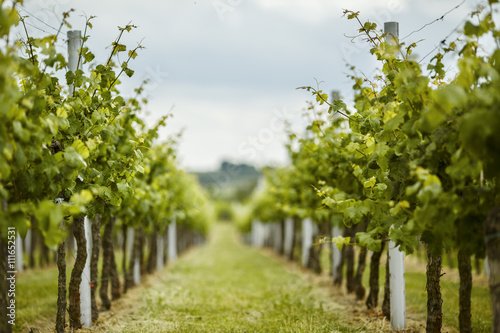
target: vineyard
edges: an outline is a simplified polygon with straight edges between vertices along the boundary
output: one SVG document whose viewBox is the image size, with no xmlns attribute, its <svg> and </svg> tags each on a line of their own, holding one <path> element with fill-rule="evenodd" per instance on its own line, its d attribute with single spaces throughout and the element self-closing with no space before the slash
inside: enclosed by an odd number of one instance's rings
<svg viewBox="0 0 500 333">
<path fill-rule="evenodd" d="M 182 169 L 177 158 L 180 136 L 160 140 L 161 132 L 171 119 L 168 112 L 151 127 L 144 118 L 147 82 L 135 89 L 133 98 L 120 93 L 121 83 L 134 75 L 134 61 L 144 49 L 141 43 L 131 49 L 122 38 L 137 28 L 131 23 L 118 28 L 105 62 L 97 64 L 88 42 L 96 17 L 88 16 L 83 31 L 71 28 L 71 11 L 65 12 L 57 32 L 37 39 L 29 34 L 29 16 L 22 16 L 17 8 L 22 2 L 0 3 L 0 278 L 0 333 L 28 331 L 163 332 L 221 331 L 298 332 L 427 331 L 500 332 L 500 193 L 497 179 L 500 175 L 500 50 L 500 31 L 495 24 L 499 1 L 491 0 L 472 14 L 462 27 L 462 36 L 450 42 L 446 38 L 428 63 L 419 62 L 411 55 L 419 46 L 400 42 L 398 22 L 386 22 L 383 28 L 361 20 L 359 12 L 344 10 L 344 18 L 358 24 L 357 37 L 366 43 L 380 70 L 371 78 L 350 66 L 354 103 L 341 100 L 339 92 L 325 93 L 319 84 L 297 88 L 308 92 L 313 100 L 306 109 L 313 120 L 302 133 L 287 131 L 290 162 L 286 167 L 262 167 L 263 178 L 254 190 L 247 180 L 260 174 L 249 167 L 244 191 L 226 191 L 222 200 L 203 188 L 196 176 Z M 62 38 L 68 46 L 63 53 L 57 46 Z M 243 205 L 232 202 L 230 196 L 238 196 Z M 25 34 L 14 38 L 14 29 Z M 225 173 L 234 167 L 225 162 Z"/>
</svg>

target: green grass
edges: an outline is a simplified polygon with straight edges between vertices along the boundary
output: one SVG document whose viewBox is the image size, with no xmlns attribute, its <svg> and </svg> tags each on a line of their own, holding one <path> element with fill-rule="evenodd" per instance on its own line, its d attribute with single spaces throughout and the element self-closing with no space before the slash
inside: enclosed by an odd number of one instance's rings
<svg viewBox="0 0 500 333">
<path fill-rule="evenodd" d="M 177 262 L 158 273 L 146 283 L 147 287 L 133 290 L 129 296 L 113 306 L 111 313 L 103 315 L 95 332 L 358 332 L 365 330 L 361 327 L 351 327 L 340 317 L 345 311 L 331 299 L 327 290 L 312 286 L 299 270 L 290 271 L 282 262 L 255 249 L 239 244 L 236 240 L 234 227 L 228 223 L 215 226 L 212 240 L 206 245 L 186 253 Z M 56 311 L 57 285 L 57 268 L 52 266 L 44 269 L 29 270 L 18 276 L 16 288 L 17 314 L 15 332 L 27 331 L 29 327 L 36 327 L 39 321 L 49 322 L 52 329 Z M 408 316 L 425 322 L 426 310 L 425 271 L 406 271 L 406 291 Z M 474 332 L 489 332 L 492 321 L 489 288 L 474 286 L 472 293 L 472 319 Z M 443 306 L 443 323 L 451 331 L 458 330 L 458 283 L 450 281 L 445 274 L 442 280 Z M 329 250 L 324 250 L 321 259 L 324 269 L 329 270 Z M 380 283 L 382 287 L 385 277 L 385 266 L 380 267 Z M 363 276 L 364 286 L 368 285 L 369 266 Z M 118 268 L 121 272 L 121 253 L 117 251 Z M 384 295 L 381 287 L 379 298 L 380 303 Z M 72 266 L 68 264 L 68 282 Z"/>
<path fill-rule="evenodd" d="M 412 270 L 405 273 L 405 282 L 406 304 L 408 309 L 412 312 L 411 316 L 416 316 L 425 323 L 427 307 L 426 278 L 425 271 L 416 271 Z M 492 324 L 492 313 L 489 289 L 481 286 L 472 286 L 471 307 L 472 328 L 473 332 L 490 332 Z M 445 273 L 441 280 L 441 287 L 443 303 L 443 325 L 458 332 L 459 328 L 458 324 L 459 304 L 459 283 L 450 281 Z M 379 299 L 379 307 L 384 296 L 383 291 L 383 287 L 385 279 L 385 265 L 381 265 L 379 272 L 379 282 L 380 286 Z M 323 250 L 321 258 L 321 262 L 326 271 L 330 271 L 330 250 Z M 369 274 L 370 254 L 367 258 L 366 268 L 363 277 L 363 284 L 365 287 L 369 285 Z M 446 264 L 445 271 L 450 271 Z M 383 259 L 381 263 L 386 263 Z M 457 267 L 457 262 L 454 266 Z"/>
<path fill-rule="evenodd" d="M 56 305 L 57 299 L 57 267 L 51 265 L 50 267 L 41 269 L 29 270 L 17 276 L 16 283 L 16 325 L 13 327 L 15 332 L 27 331 L 28 327 L 34 326 L 37 320 L 48 317 L 54 317 L 54 324 L 57 309 Z M 67 269 L 67 275 L 69 278 L 70 269 Z"/>
<path fill-rule="evenodd" d="M 483 287 L 473 286 L 471 299 L 472 315 L 472 332 L 491 332 L 492 320 L 492 316 L 489 289 Z M 406 294 L 408 306 L 418 311 L 425 319 L 427 298 L 426 289 L 426 278 L 424 273 L 414 272 L 406 272 Z M 441 288 L 443 303 L 443 324 L 448 327 L 455 328 L 458 332 L 459 296 L 459 283 L 453 282 L 442 278 L 441 283 Z"/>
<path fill-rule="evenodd" d="M 406 306 L 412 313 L 425 322 L 427 307 L 426 276 L 425 271 L 407 271 L 405 274 L 405 284 Z M 473 286 L 471 299 L 472 325 L 473 332 L 491 332 L 492 316 L 489 289 L 481 286 Z M 458 332 L 459 328 L 458 324 L 459 304 L 459 283 L 448 280 L 445 274 L 441 280 L 441 287 L 443 303 L 443 325 L 450 328 L 454 329 Z M 383 291 L 383 287 L 385 279 L 385 265 L 381 265 L 379 272 L 379 281 L 380 285 L 379 300 L 379 306 L 384 296 Z M 364 286 L 369 286 L 369 260 L 363 276 L 363 282 Z"/>
<path fill-rule="evenodd" d="M 52 264 L 43 268 L 29 269 L 24 272 L 19 274 L 16 278 L 16 324 L 13 328 L 15 332 L 23 332 L 33 326 L 36 326 L 37 321 L 49 319 L 53 321 L 55 326 L 55 319 L 57 311 L 57 290 L 58 270 L 56 264 Z M 117 269 L 121 278 L 122 275 L 122 269 L 121 265 L 122 251 L 115 251 L 115 257 L 118 266 Z M 67 287 L 69 284 L 73 264 L 73 259 L 68 259 L 66 273 L 67 279 Z M 98 264 L 99 270 L 99 282 L 100 280 L 100 271 L 102 263 L 102 257 Z M 67 259 L 75 256 L 74 252 L 67 254 Z"/>
<path fill-rule="evenodd" d="M 227 224 L 218 224 L 212 241 L 204 247 L 193 250 L 163 272 L 150 288 L 145 289 L 131 313 L 115 318 L 113 323 L 101 327 L 104 332 L 356 332 L 360 329 L 345 326 L 341 321 L 338 313 L 342 308 L 333 301 L 323 289 L 309 285 L 303 275 L 290 272 L 277 260 L 263 254 L 256 250 L 237 243 L 233 234 L 234 228 Z"/>
</svg>

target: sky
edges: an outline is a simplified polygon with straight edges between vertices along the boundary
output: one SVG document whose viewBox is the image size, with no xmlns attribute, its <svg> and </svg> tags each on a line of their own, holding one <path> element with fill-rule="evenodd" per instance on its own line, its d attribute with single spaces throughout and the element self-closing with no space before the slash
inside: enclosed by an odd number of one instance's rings
<svg viewBox="0 0 500 333">
<path fill-rule="evenodd" d="M 439 46 L 442 39 L 450 41 L 460 35 L 460 26 L 480 1 L 476 0 L 176 0 L 145 0 L 141 1 L 117 0 L 25 0 L 20 10 L 21 15 L 27 15 L 29 33 L 34 36 L 55 32 L 63 12 L 74 9 L 69 19 L 73 30 L 84 30 L 85 16 L 97 16 L 92 21 L 93 29 L 89 31 L 88 46 L 96 56 L 95 62 L 104 62 L 111 51 L 108 47 L 118 34 L 117 27 L 132 23 L 138 27 L 124 36 L 123 42 L 133 49 L 139 42 L 145 47 L 129 66 L 136 72 L 132 78 L 123 78 L 120 90 L 126 96 L 131 96 L 144 79 L 150 80 L 145 91 L 149 101 L 144 111 L 144 117 L 150 126 L 164 114 L 173 113 L 159 135 L 163 139 L 182 131 L 179 147 L 178 158 L 182 167 L 199 171 L 216 169 L 223 160 L 260 166 L 269 165 L 279 166 L 287 163 L 285 122 L 289 123 L 292 130 L 300 133 L 312 117 L 306 110 L 308 101 L 312 100 L 311 94 L 296 87 L 320 85 L 325 93 L 337 89 L 348 104 L 352 99 L 352 82 L 347 77 L 351 65 L 369 77 L 374 74 L 378 65 L 375 58 L 369 54 L 369 45 L 359 38 L 352 40 L 359 28 L 358 23 L 343 17 L 343 9 L 359 11 L 361 20 L 375 22 L 381 29 L 385 21 L 398 21 L 402 43 L 419 42 L 414 54 L 417 60 L 429 61 L 432 56 L 423 57 Z M 414 32 L 448 12 L 443 18 L 419 31 Z M 69 29 L 63 28 L 63 38 Z"/>
</svg>

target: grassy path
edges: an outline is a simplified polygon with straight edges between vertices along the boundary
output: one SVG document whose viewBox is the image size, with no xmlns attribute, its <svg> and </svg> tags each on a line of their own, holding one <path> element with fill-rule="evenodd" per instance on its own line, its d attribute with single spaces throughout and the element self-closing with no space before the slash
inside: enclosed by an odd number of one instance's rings
<svg viewBox="0 0 500 333">
<path fill-rule="evenodd" d="M 354 295 L 348 295 L 341 289 L 332 286 L 331 278 L 327 274 L 317 275 L 301 269 L 297 265 L 268 252 L 255 249 L 239 244 L 233 225 L 223 224 L 215 226 L 210 242 L 205 246 L 193 249 L 165 269 L 147 277 L 140 286 L 130 289 L 125 296 L 114 302 L 111 311 L 101 312 L 99 322 L 91 329 L 84 329 L 80 332 L 328 332 L 390 332 L 390 323 L 381 317 L 380 310 L 367 311 L 364 302 L 356 301 Z M 18 291 L 18 321 L 13 329 L 17 332 L 54 332 L 57 286 L 57 267 L 26 271 L 22 274 L 16 284 Z M 407 333 L 425 332 L 426 295 L 425 290 L 425 266 L 410 258 L 407 263 L 406 282 L 407 310 Z M 445 301 L 443 305 L 445 332 L 458 332 L 458 272 L 445 269 L 446 273 L 441 284 Z M 489 332 L 491 325 L 491 307 L 488 290 L 484 281 L 473 287 L 472 300 L 473 332 Z M 380 284 L 384 282 L 384 270 L 382 266 Z M 368 277 L 368 269 L 365 273 L 365 285 Z"/>
<path fill-rule="evenodd" d="M 283 266 L 280 262 L 253 249 L 240 244 L 235 240 L 234 229 L 229 225 L 217 225 L 213 233 L 213 237 L 207 245 L 193 250 L 148 281 L 149 286 L 133 293 L 117 305 L 116 313 L 103 314 L 104 319 L 91 331 L 96 332 L 360 332 L 359 328 L 347 326 L 340 318 L 342 306 L 334 302 L 323 288 L 312 286 L 307 282 L 302 274 L 295 274 Z"/>
</svg>

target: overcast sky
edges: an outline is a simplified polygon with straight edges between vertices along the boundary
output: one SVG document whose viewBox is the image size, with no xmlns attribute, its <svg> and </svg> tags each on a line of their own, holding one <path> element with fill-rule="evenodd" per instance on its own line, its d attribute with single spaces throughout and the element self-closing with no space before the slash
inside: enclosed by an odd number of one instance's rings
<svg viewBox="0 0 500 333">
<path fill-rule="evenodd" d="M 374 72 L 377 62 L 369 53 L 369 47 L 359 39 L 353 43 L 345 35 L 355 35 L 359 27 L 356 22 L 347 20 L 342 14 L 343 8 L 361 12 L 360 19 L 375 22 L 382 28 L 385 21 L 400 21 L 400 38 L 404 37 L 461 4 L 459 8 L 447 14 L 444 18 L 405 39 L 405 44 L 421 40 L 416 51 L 416 59 L 421 59 L 460 25 L 480 0 L 413 0 L 174 0 L 158 1 L 98 0 L 48 0 L 42 1 L 26 0 L 20 12 L 28 16 L 30 34 L 36 35 L 55 31 L 49 26 L 58 27 L 61 12 L 74 8 L 70 20 L 75 30 L 84 30 L 84 14 L 97 16 L 93 21 L 93 28 L 90 32 L 89 47 L 97 56 L 97 61 L 104 62 L 110 50 L 105 48 L 117 37 L 117 26 L 124 26 L 130 22 L 139 27 L 124 37 L 123 41 L 132 48 L 140 42 L 146 47 L 129 66 L 136 71 L 133 78 L 123 78 L 122 93 L 129 96 L 145 77 L 151 81 L 146 91 L 150 101 L 145 116 L 150 124 L 172 109 L 173 116 L 161 134 L 163 138 L 184 130 L 178 152 L 181 165 L 191 170 L 203 170 L 216 168 L 222 159 L 259 165 L 271 164 L 278 165 L 286 163 L 287 155 L 283 145 L 286 141 L 282 122 L 287 119 L 297 131 L 308 121 L 303 115 L 307 101 L 312 99 L 310 93 L 295 88 L 306 85 L 316 85 L 315 80 L 322 81 L 321 88 L 325 91 L 338 90 L 347 101 L 352 100 L 351 81 L 346 78 L 347 64 L 354 65 L 369 76 Z M 458 36 L 458 31 L 447 40 Z"/>
</svg>

